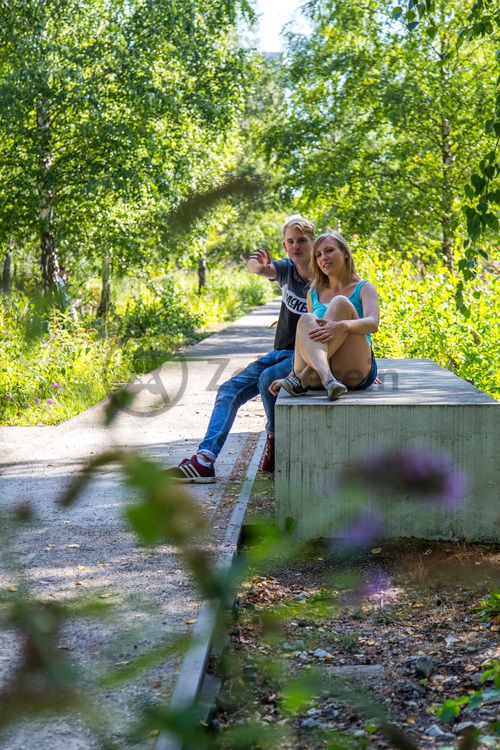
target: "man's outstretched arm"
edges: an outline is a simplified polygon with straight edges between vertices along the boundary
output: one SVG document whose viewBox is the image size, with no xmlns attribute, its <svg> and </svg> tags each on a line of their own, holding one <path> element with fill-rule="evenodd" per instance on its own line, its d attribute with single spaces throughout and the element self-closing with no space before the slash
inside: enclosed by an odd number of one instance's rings
<svg viewBox="0 0 500 750">
<path fill-rule="evenodd" d="M 254 273 L 272 280 L 277 277 L 277 273 L 276 269 L 272 263 L 272 260 L 269 252 L 267 248 L 257 248 L 250 256 L 247 262 L 247 269 L 250 273 Z"/>
</svg>

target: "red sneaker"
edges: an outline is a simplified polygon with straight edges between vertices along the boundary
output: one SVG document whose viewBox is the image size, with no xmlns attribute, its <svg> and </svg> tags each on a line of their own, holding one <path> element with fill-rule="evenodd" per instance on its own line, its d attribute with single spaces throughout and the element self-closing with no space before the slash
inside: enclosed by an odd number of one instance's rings
<svg viewBox="0 0 500 750">
<path fill-rule="evenodd" d="M 189 459 L 184 459 L 177 467 L 165 470 L 165 474 L 176 481 L 186 483 L 211 483 L 215 482 L 215 472 L 214 465 L 206 466 L 202 465 L 198 460 L 196 454 Z"/>
<path fill-rule="evenodd" d="M 266 473 L 274 473 L 275 469 L 275 440 L 273 435 L 268 434 L 263 455 L 262 466 L 262 471 Z"/>
</svg>

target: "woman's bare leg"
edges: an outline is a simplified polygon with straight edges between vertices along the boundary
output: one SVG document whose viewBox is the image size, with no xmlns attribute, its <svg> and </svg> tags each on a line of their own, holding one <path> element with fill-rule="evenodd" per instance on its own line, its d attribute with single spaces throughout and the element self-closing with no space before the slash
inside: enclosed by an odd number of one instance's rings
<svg viewBox="0 0 500 750">
<path fill-rule="evenodd" d="M 300 317 L 297 327 L 296 340 L 296 355 L 294 365 L 295 372 L 300 378 L 304 386 L 307 382 L 309 373 L 308 366 L 316 372 L 323 384 L 327 382 L 333 378 L 329 363 L 328 345 L 311 339 L 309 335 L 310 331 L 318 327 L 317 318 L 313 313 L 306 313 Z"/>
<path fill-rule="evenodd" d="M 297 327 L 296 350 L 294 369 L 304 385 L 318 384 L 317 380 L 311 370 L 315 371 L 324 385 L 333 378 L 340 380 L 348 385 L 355 385 L 363 380 L 369 372 L 371 367 L 371 348 L 364 335 L 345 332 L 332 341 L 325 344 L 310 338 L 309 334 L 311 330 L 318 327 L 316 315 L 309 313 L 301 316 Z M 347 320 L 357 318 L 358 314 L 351 302 L 345 296 L 339 295 L 331 301 L 325 313 L 324 319 L 331 320 Z"/>
<path fill-rule="evenodd" d="M 328 349 L 330 367 L 335 377 L 348 386 L 354 386 L 361 382 L 369 373 L 372 365 L 371 347 L 364 334 L 347 333 L 344 338 L 338 337 Z M 324 317 L 330 320 L 346 320 L 359 318 L 358 313 L 350 301 L 345 296 L 339 296 L 334 298 L 328 307 Z"/>
</svg>

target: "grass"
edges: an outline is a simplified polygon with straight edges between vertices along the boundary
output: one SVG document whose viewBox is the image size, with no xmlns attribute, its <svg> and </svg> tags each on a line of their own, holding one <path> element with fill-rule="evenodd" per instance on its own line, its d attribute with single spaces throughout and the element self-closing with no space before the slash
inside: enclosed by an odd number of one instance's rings
<svg viewBox="0 0 500 750">
<path fill-rule="evenodd" d="M 45 305 L 43 299 L 18 291 L 0 299 L 0 344 L 3 354 L 0 370 L 0 424 L 7 425 L 57 424 L 79 413 L 105 397 L 115 384 L 148 371 L 167 359 L 169 355 L 203 336 L 207 330 L 224 321 L 235 319 L 250 308 L 264 303 L 274 296 L 273 287 L 265 280 L 235 268 L 230 275 L 216 270 L 210 277 L 209 286 L 198 295 L 194 275 L 186 275 L 180 282 L 165 274 L 147 280 L 124 279 L 116 285 L 113 312 L 105 326 L 95 319 L 95 303 L 88 306 L 87 313 L 74 319 L 70 311 Z"/>
<path fill-rule="evenodd" d="M 247 273 L 244 269 L 224 267 L 210 271 L 207 286 L 198 293 L 196 275 L 187 273 L 181 278 L 152 270 L 144 278 L 126 278 L 115 282 L 112 313 L 105 327 L 94 319 L 100 283 L 94 278 L 69 293 L 91 299 L 84 314 L 75 321 L 69 312 L 55 307 L 46 309 L 43 302 L 20 290 L 0 299 L 0 345 L 3 354 L 0 366 L 0 425 L 56 424 L 84 410 L 106 396 L 114 385 L 151 370 L 181 348 L 198 339 L 222 322 L 235 319 L 249 309 L 268 301 L 277 291 L 264 279 Z M 416 357 L 430 358 L 494 397 L 500 397 L 500 279 L 497 262 L 493 259 L 465 289 L 465 309 L 457 309 L 458 278 L 439 262 L 417 267 L 411 260 L 379 253 L 376 249 L 354 247 L 358 273 L 376 284 L 380 297 L 382 322 L 374 341 L 376 356 L 385 358 Z"/>
</svg>

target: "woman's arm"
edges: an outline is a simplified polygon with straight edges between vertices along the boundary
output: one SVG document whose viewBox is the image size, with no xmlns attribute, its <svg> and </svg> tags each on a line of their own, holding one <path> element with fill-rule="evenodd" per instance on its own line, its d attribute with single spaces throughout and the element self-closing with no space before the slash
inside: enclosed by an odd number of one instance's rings
<svg viewBox="0 0 500 750">
<path fill-rule="evenodd" d="M 346 332 L 360 334 L 369 334 L 374 333 L 378 330 L 379 320 L 379 311 L 378 296 L 375 288 L 371 283 L 367 282 L 360 290 L 360 294 L 363 306 L 364 317 L 345 320 L 332 320 L 322 319 L 318 320 L 318 328 L 312 329 L 309 333 L 310 338 L 326 343 L 334 339 L 338 336 Z"/>
<path fill-rule="evenodd" d="M 380 317 L 378 298 L 377 292 L 373 284 L 368 282 L 361 287 L 360 294 L 363 307 L 364 318 L 341 321 L 346 324 L 346 330 L 351 333 L 366 334 L 374 333 L 378 330 Z"/>
</svg>

